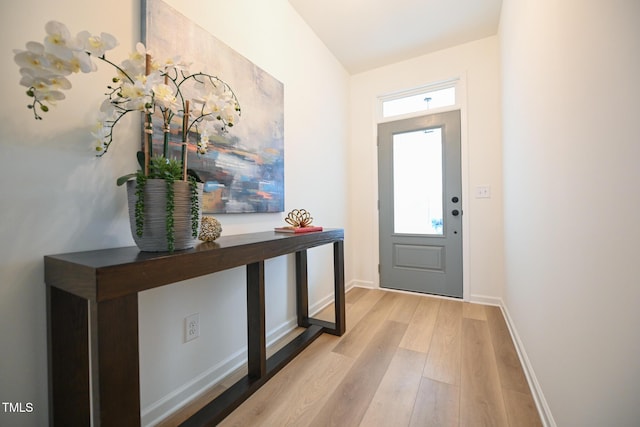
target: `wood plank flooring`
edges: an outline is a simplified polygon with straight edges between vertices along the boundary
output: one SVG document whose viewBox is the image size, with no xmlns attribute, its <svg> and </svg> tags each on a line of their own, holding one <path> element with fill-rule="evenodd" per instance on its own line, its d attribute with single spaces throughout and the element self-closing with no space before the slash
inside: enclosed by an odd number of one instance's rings
<svg viewBox="0 0 640 427">
<path fill-rule="evenodd" d="M 224 420 L 220 426 L 317 426 L 364 427 L 387 426 L 392 427 L 415 426 L 542 426 L 541 422 L 500 308 L 446 299 L 374 289 L 354 288 L 347 293 L 347 333 L 341 337 L 324 334 Z M 202 397 L 164 421 L 161 426 L 176 426 L 210 399 L 234 382 L 234 378 L 245 374 L 241 369 L 230 378 L 209 391 Z M 330 307 L 315 317 L 332 321 L 333 315 Z M 281 345 L 297 334 L 297 329 Z"/>
</svg>

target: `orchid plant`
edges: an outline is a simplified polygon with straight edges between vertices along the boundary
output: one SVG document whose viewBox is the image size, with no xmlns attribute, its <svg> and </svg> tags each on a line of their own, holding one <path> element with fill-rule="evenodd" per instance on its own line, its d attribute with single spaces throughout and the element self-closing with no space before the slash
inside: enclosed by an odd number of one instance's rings
<svg viewBox="0 0 640 427">
<path fill-rule="evenodd" d="M 98 70 L 93 58 L 110 65 L 116 70 L 116 75 L 107 87 L 107 96 L 100 109 L 100 118 L 93 134 L 95 138 L 97 155 L 102 156 L 107 152 L 114 139 L 114 127 L 127 114 L 134 111 L 142 112 L 145 117 L 145 146 L 146 168 L 153 151 L 151 143 L 154 117 L 159 117 L 164 135 L 163 157 L 167 157 L 170 126 L 174 118 L 182 118 L 182 142 L 187 144 L 190 132 L 195 131 L 198 136 L 196 143 L 198 153 L 205 154 L 210 136 L 215 133 L 224 133 L 238 122 L 241 110 L 237 97 L 229 85 L 217 77 L 203 72 L 190 73 L 188 64 L 177 58 L 170 58 L 162 62 L 156 62 L 141 42 L 128 58 L 118 65 L 106 58 L 105 53 L 118 45 L 116 38 L 110 34 L 92 35 L 85 30 L 73 37 L 66 26 L 60 22 L 50 21 L 44 26 L 47 34 L 43 43 L 28 42 L 25 50 L 14 50 L 14 60 L 19 66 L 22 77 L 20 84 L 28 88 L 27 94 L 32 100 L 28 106 L 38 121 L 58 101 L 65 99 L 64 91 L 72 86 L 67 76 L 78 72 L 88 73 Z M 187 154 L 183 144 L 183 157 Z"/>
<path fill-rule="evenodd" d="M 177 57 L 157 63 L 141 42 L 128 58 L 118 65 L 107 58 L 105 53 L 118 45 L 116 38 L 110 34 L 92 35 L 85 30 L 73 37 L 65 25 L 56 21 L 50 21 L 45 26 L 46 34 L 43 43 L 27 42 L 25 50 L 14 50 L 14 59 L 20 68 L 20 84 L 28 88 L 26 92 L 31 100 L 27 107 L 32 110 L 36 120 L 42 120 L 42 115 L 59 101 L 65 99 L 64 91 L 73 87 L 67 77 L 78 72 L 89 73 L 97 70 L 95 59 L 114 67 L 115 74 L 105 93 L 106 97 L 100 108 L 100 117 L 93 133 L 97 156 L 103 156 L 114 141 L 114 128 L 124 116 L 131 112 L 141 112 L 144 117 L 144 149 L 137 154 L 141 170 L 118 179 L 118 185 L 136 177 L 136 234 L 141 237 L 144 211 L 143 189 L 147 178 L 164 178 L 167 182 L 167 238 L 170 252 L 173 247 L 173 182 L 180 179 L 190 182 L 192 193 L 192 220 L 193 236 L 197 237 L 198 200 L 195 179 L 187 173 L 187 147 L 190 133 L 196 133 L 196 150 L 199 155 L 206 153 L 209 139 L 214 133 L 224 134 L 239 121 L 241 110 L 239 101 L 229 85 L 217 77 L 203 72 L 189 72 L 189 65 Z M 182 154 L 181 159 L 169 159 L 171 125 L 175 119 L 181 124 Z M 162 154 L 154 156 L 153 149 L 154 120 L 159 120 L 164 139 Z"/>
</svg>

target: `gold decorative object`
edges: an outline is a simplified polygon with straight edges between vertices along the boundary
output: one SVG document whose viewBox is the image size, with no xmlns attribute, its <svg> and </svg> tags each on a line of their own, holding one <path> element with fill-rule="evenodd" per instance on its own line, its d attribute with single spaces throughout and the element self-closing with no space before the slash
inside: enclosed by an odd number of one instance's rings
<svg viewBox="0 0 640 427">
<path fill-rule="evenodd" d="M 199 239 L 206 242 L 212 242 L 217 239 L 221 235 L 222 229 L 220 222 L 216 218 L 203 216 L 201 221 L 201 225 L 200 230 Z"/>
<path fill-rule="evenodd" d="M 312 224 L 313 220 L 309 212 L 303 209 L 295 209 L 289 212 L 285 220 L 287 223 L 294 227 L 307 227 Z"/>
</svg>

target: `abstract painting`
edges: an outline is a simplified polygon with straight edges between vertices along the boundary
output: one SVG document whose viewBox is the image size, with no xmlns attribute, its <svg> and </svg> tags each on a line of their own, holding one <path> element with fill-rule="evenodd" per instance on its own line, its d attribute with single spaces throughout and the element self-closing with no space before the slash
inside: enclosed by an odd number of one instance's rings
<svg viewBox="0 0 640 427">
<path fill-rule="evenodd" d="M 199 154 L 192 143 L 188 153 L 188 167 L 196 172 L 204 183 L 203 204 L 203 213 L 216 214 L 225 213 L 284 212 L 284 89 L 282 83 L 165 3 L 160 0 L 142 0 L 142 40 L 155 59 L 179 57 L 191 64 L 190 71 L 202 71 L 216 76 L 228 83 L 235 93 L 241 105 L 240 121 L 225 134 L 210 136 L 206 154 Z M 171 137 L 170 150 L 180 159 L 182 139 L 177 130 Z M 158 127 L 153 130 L 153 152 L 160 152 L 163 144 L 163 130 Z M 192 142 L 198 135 L 189 136 Z"/>
</svg>

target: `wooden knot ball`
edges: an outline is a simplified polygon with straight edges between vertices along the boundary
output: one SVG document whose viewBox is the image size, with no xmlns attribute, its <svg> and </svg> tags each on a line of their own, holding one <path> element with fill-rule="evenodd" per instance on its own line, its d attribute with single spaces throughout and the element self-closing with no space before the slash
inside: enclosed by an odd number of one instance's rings
<svg viewBox="0 0 640 427">
<path fill-rule="evenodd" d="M 310 226 L 313 220 L 309 212 L 303 209 L 295 209 L 289 212 L 285 220 L 287 223 L 294 227 L 305 227 Z"/>
<path fill-rule="evenodd" d="M 206 242 L 211 242 L 217 239 L 221 235 L 222 229 L 220 222 L 216 218 L 212 217 L 206 217 L 202 216 L 201 225 L 200 230 L 199 239 Z"/>
</svg>

